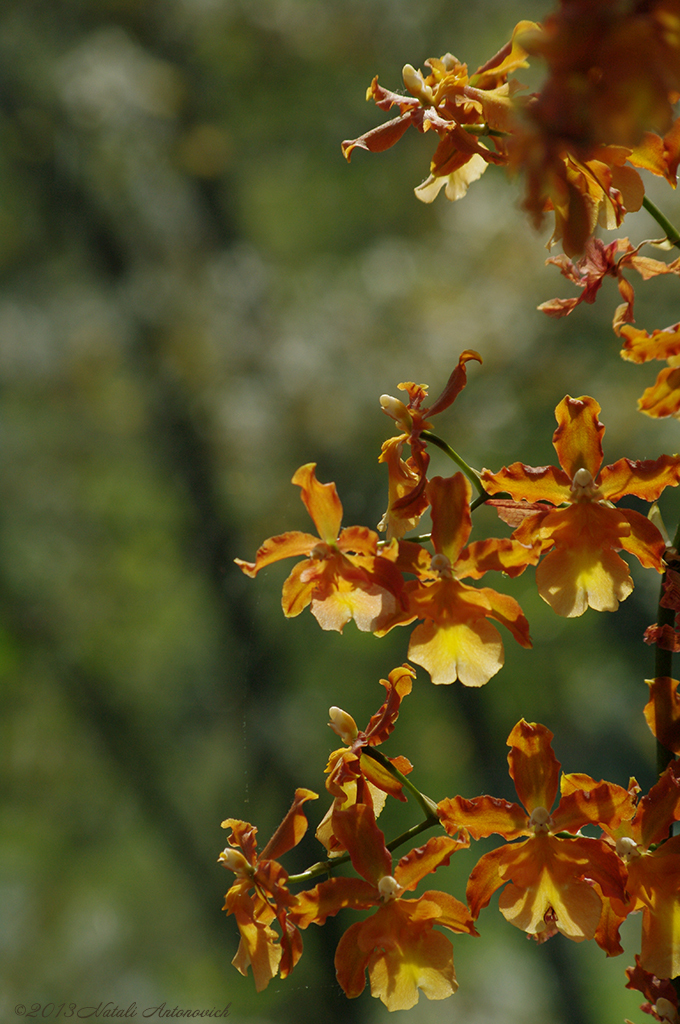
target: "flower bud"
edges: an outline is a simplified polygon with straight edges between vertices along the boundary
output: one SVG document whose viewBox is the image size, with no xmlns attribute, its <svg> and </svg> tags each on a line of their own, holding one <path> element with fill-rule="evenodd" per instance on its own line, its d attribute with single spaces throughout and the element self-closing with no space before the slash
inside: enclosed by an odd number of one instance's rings
<svg viewBox="0 0 680 1024">
<path fill-rule="evenodd" d="M 421 72 L 416 70 L 412 65 L 407 64 L 402 68 L 402 73 L 404 84 L 407 90 L 425 106 L 432 106 L 434 103 L 434 96 L 431 88 L 425 82 Z"/>
<path fill-rule="evenodd" d="M 219 855 L 218 860 L 224 867 L 234 872 L 237 876 L 244 877 L 252 874 L 252 868 L 243 854 L 239 851 L 228 847 Z"/>
<path fill-rule="evenodd" d="M 405 433 L 410 433 L 413 426 L 413 421 L 406 405 L 400 399 L 384 394 L 380 396 L 380 404 L 384 412 L 396 421 L 401 426 Z"/>
<path fill-rule="evenodd" d="M 329 709 L 329 716 L 331 720 L 328 724 L 333 730 L 342 740 L 345 744 L 350 745 L 356 740 L 358 733 L 358 728 L 352 716 L 338 707 L 334 706 Z"/>
<path fill-rule="evenodd" d="M 654 1005 L 654 1010 L 661 1020 L 666 1020 L 670 1022 L 670 1024 L 677 1024 L 679 1018 L 677 1009 L 672 1002 L 664 997 L 660 997 Z"/>
</svg>

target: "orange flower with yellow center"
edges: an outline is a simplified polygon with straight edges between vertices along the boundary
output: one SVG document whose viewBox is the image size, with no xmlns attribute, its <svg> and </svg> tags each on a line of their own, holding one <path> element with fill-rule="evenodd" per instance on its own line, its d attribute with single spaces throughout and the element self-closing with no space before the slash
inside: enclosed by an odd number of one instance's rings
<svg viewBox="0 0 680 1024">
<path fill-rule="evenodd" d="M 436 553 L 431 557 L 423 548 L 408 542 L 401 542 L 397 567 L 420 577 L 405 584 L 406 611 L 387 623 L 379 635 L 398 625 L 407 625 L 416 618 L 424 620 L 412 633 L 408 651 L 408 659 L 426 668 L 434 684 L 447 684 L 459 679 L 465 686 L 481 686 L 500 670 L 504 662 L 503 642 L 497 629 L 488 620 L 493 619 L 504 624 L 523 647 L 530 647 L 529 626 L 516 599 L 489 588 L 477 588 L 461 582 L 459 577 L 480 578 L 489 568 L 516 575 L 537 558 L 534 547 L 520 544 L 510 538 L 484 540 L 465 546 L 472 527 L 470 512 L 471 486 L 461 472 L 449 478 L 434 477 L 426 486 L 426 495 L 432 507 L 432 542 Z"/>
<path fill-rule="evenodd" d="M 442 933 L 434 930 L 436 925 L 458 933 L 477 934 L 468 909 L 458 900 L 445 892 L 427 891 L 418 899 L 404 899 L 402 894 L 415 888 L 426 875 L 447 864 L 455 851 L 467 847 L 469 839 L 438 836 L 401 858 L 395 867 L 371 808 L 364 804 L 355 804 L 345 810 L 336 810 L 333 816 L 334 830 L 350 855 L 355 869 L 362 878 L 335 877 L 300 895 L 290 918 L 298 927 L 305 928 L 312 923 L 323 925 L 327 918 L 346 908 L 361 910 L 377 907 L 375 915 L 351 925 L 340 940 L 335 957 L 337 978 L 346 995 L 353 999 L 363 992 L 367 971 L 373 996 L 382 1000 L 389 1010 L 408 1009 L 417 1003 L 421 990 L 428 999 L 446 999 L 457 990 L 451 941 Z"/>
<path fill-rule="evenodd" d="M 597 823 L 602 816 L 616 827 L 630 806 L 629 794 L 619 787 L 584 776 L 567 776 L 563 796 L 555 809 L 550 811 L 558 794 L 560 765 L 551 748 L 552 733 L 545 726 L 521 720 L 510 733 L 508 763 L 522 805 L 485 796 L 468 800 L 458 797 L 439 803 L 440 819 L 449 833 L 464 827 L 475 840 L 497 833 L 509 841 L 526 837 L 522 842 L 510 842 L 482 856 L 469 877 L 466 896 L 474 919 L 500 888 L 499 909 L 509 922 L 541 941 L 558 931 L 576 942 L 595 937 L 603 907 L 599 893 L 624 900 L 625 870 L 607 842 L 579 835 L 563 837 L 558 832 L 576 833 L 584 824 Z"/>
<path fill-rule="evenodd" d="M 680 886 L 680 835 L 670 838 L 673 822 L 680 820 L 680 761 L 674 760 L 645 797 L 640 800 L 633 816 L 619 824 L 603 822 L 603 828 L 616 844 L 616 851 L 627 867 L 626 889 L 632 902 L 626 909 L 628 913 L 634 910 L 642 910 L 642 934 L 640 966 L 658 978 L 674 978 L 680 975 Z M 620 922 L 620 918 L 611 922 L 612 928 Z"/>
<path fill-rule="evenodd" d="M 291 481 L 301 487 L 303 502 L 319 532 L 319 536 L 295 531 L 269 538 L 258 550 L 255 563 L 234 559 L 246 575 L 254 577 L 265 567 L 284 558 L 303 555 L 308 557 L 295 567 L 283 585 L 282 606 L 286 617 L 296 617 L 307 605 L 323 629 L 341 631 L 352 617 L 361 631 L 374 631 L 400 607 L 399 597 L 404 582 L 390 558 L 378 555 L 378 535 L 365 527 L 357 526 L 341 529 L 343 509 L 334 484 L 322 484 L 316 479 L 315 464 L 310 463 L 297 470 Z"/>
<path fill-rule="evenodd" d="M 540 595 L 560 616 L 581 616 L 588 606 L 601 611 L 615 611 L 634 588 L 627 565 L 616 552 L 623 549 L 636 556 L 643 566 L 661 571 L 665 543 L 658 529 L 637 511 L 612 507 L 624 495 L 634 495 L 646 501 L 655 502 L 666 486 L 676 486 L 680 480 L 680 457 L 664 455 L 655 460 L 632 461 L 624 458 L 602 469 L 604 425 L 598 421 L 600 406 L 590 397 L 573 398 L 566 396 L 556 409 L 557 428 L 552 439 L 561 466 L 530 467 L 518 462 L 495 473 L 483 469 L 481 480 L 489 495 L 508 492 L 517 503 L 534 503 L 532 508 L 525 505 L 526 518 L 511 536 L 524 544 L 537 544 L 545 555 L 535 570 Z M 523 512 L 523 506 L 516 505 L 516 511 Z"/>
</svg>

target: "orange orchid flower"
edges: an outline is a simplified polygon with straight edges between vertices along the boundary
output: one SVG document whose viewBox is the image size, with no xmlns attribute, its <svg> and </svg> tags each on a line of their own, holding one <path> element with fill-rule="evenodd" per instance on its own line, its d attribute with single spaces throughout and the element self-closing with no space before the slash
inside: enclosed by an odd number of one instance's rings
<svg viewBox="0 0 680 1024">
<path fill-rule="evenodd" d="M 561 837 L 560 832 L 576 833 L 582 826 L 604 817 L 616 827 L 631 807 L 628 792 L 605 782 L 598 783 L 586 776 L 567 776 L 561 801 L 551 812 L 558 790 L 560 766 L 551 747 L 553 735 L 545 726 L 520 720 L 508 737 L 510 773 L 522 805 L 484 795 L 470 800 L 459 797 L 444 800 L 438 805 L 440 817 L 448 833 L 464 827 L 475 840 L 497 833 L 510 842 L 482 856 L 470 875 L 467 888 L 468 903 L 475 920 L 497 890 L 503 888 L 499 901 L 500 910 L 509 922 L 541 941 L 558 931 L 576 942 L 595 937 L 603 906 L 599 893 L 624 900 L 625 870 L 607 842 L 583 836 Z"/>
<path fill-rule="evenodd" d="M 387 691 L 386 700 L 376 714 L 372 716 L 365 731 L 359 730 L 353 717 L 338 707 L 332 707 L 329 712 L 331 729 L 342 739 L 345 746 L 332 752 L 328 761 L 326 787 L 334 798 L 334 802 L 317 829 L 316 836 L 331 856 L 341 853 L 345 850 L 333 832 L 332 817 L 335 807 L 344 808 L 355 803 L 365 803 L 372 806 L 377 816 L 382 809 L 388 794 L 405 801 L 401 783 L 384 764 L 365 753 L 366 748 L 373 748 L 385 741 L 394 729 L 403 697 L 410 693 L 415 672 L 411 666 L 404 665 L 391 671 L 388 680 L 379 680 Z M 403 776 L 411 772 L 412 766 L 404 756 L 388 759 Z"/>
<path fill-rule="evenodd" d="M 301 808 L 306 801 L 319 798 L 315 792 L 301 788 L 296 791 L 294 801 L 278 829 L 258 856 L 257 849 L 256 828 L 247 822 L 230 818 L 222 822 L 222 828 L 230 828 L 229 845 L 219 856 L 218 862 L 235 873 L 235 881 L 225 896 L 224 911 L 235 916 L 241 937 L 239 947 L 232 963 L 245 977 L 251 965 L 257 991 L 263 990 L 278 971 L 284 979 L 297 963 L 302 953 L 302 941 L 298 931 L 289 921 L 289 912 L 298 899 L 286 889 L 288 874 L 278 862 L 279 858 L 300 842 L 307 829 L 307 820 Z M 280 935 L 270 926 L 276 917 L 280 928 Z"/>
<path fill-rule="evenodd" d="M 314 463 L 298 468 L 291 481 L 302 488 L 301 497 L 319 532 L 319 536 L 296 531 L 269 538 L 258 550 L 255 562 L 235 561 L 246 575 L 253 577 L 263 568 L 284 558 L 305 555 L 306 559 L 295 567 L 283 585 L 282 606 L 286 617 L 296 617 L 307 605 L 323 629 L 341 631 L 352 617 L 361 631 L 376 631 L 386 619 L 398 610 L 403 581 L 390 558 L 378 554 L 378 535 L 365 527 L 355 526 L 340 530 L 343 510 L 334 484 L 321 484 L 316 477 Z"/>
<path fill-rule="evenodd" d="M 402 431 L 400 435 L 390 438 L 383 444 L 379 461 L 388 464 L 389 507 L 377 527 L 387 532 L 387 540 L 400 537 L 416 526 L 429 504 L 424 492 L 429 461 L 426 445 L 421 436 L 423 431 L 432 428 L 428 418 L 435 416 L 450 406 L 467 384 L 466 363 L 471 360 L 482 362 L 481 356 L 473 350 L 465 350 L 461 354 L 457 365 L 452 372 L 443 391 L 431 405 L 424 407 L 423 403 L 428 399 L 427 386 L 406 381 L 397 386 L 409 394 L 408 406 L 399 399 L 386 395 L 381 396 L 380 402 L 384 412 L 398 423 Z M 411 455 L 407 461 L 402 458 L 403 443 L 409 443 Z"/>
<path fill-rule="evenodd" d="M 376 914 L 350 926 L 339 942 L 335 957 L 337 978 L 346 995 L 353 999 L 363 992 L 367 971 L 373 996 L 380 999 L 391 1010 L 408 1009 L 418 1002 L 420 990 L 430 999 L 444 999 L 456 992 L 457 986 L 451 941 L 433 928 L 438 926 L 460 933 L 478 935 L 467 907 L 448 893 L 427 890 L 419 899 L 404 899 L 402 893 L 413 890 L 426 875 L 449 862 L 452 854 L 470 844 L 467 837 L 438 836 L 401 858 L 395 867 L 371 808 L 362 803 L 334 812 L 334 829 L 351 857 L 353 865 L 362 878 L 335 877 L 298 896 L 298 903 L 290 914 L 297 927 L 305 928 L 312 923 L 323 925 L 327 918 L 346 908 L 361 910 L 376 907 Z"/>
<path fill-rule="evenodd" d="M 489 495 L 508 491 L 515 502 L 535 503 L 512 536 L 524 544 L 539 544 L 546 554 L 537 567 L 536 576 L 540 596 L 562 617 L 581 616 L 588 606 L 601 611 L 614 611 L 634 588 L 628 567 L 616 552 L 623 549 L 636 556 L 643 566 L 660 570 L 665 544 L 660 531 L 640 513 L 611 506 L 624 495 L 634 495 L 650 502 L 656 500 L 666 486 L 676 486 L 680 480 L 680 457 L 664 455 L 656 460 L 632 461 L 625 458 L 601 469 L 604 427 L 598 418 L 600 407 L 591 397 L 572 398 L 568 395 L 556 408 L 557 427 L 552 440 L 561 465 L 533 468 L 517 462 L 495 474 L 483 469 L 481 480 Z"/>
<path fill-rule="evenodd" d="M 516 575 L 539 557 L 536 549 L 509 539 L 479 541 L 464 547 L 472 527 L 470 508 L 471 486 L 461 472 L 449 478 L 435 477 L 427 484 L 425 495 L 432 507 L 432 541 L 436 555 L 430 556 L 421 546 L 401 541 L 397 567 L 416 575 L 418 579 L 405 583 L 406 612 L 386 624 L 380 635 L 397 625 L 407 625 L 416 618 L 424 620 L 412 633 L 408 651 L 408 659 L 426 668 L 434 684 L 447 684 L 459 679 L 465 686 L 481 686 L 497 673 L 504 663 L 503 643 L 498 631 L 488 620 L 493 619 L 504 624 L 523 647 L 530 647 L 529 626 L 518 603 L 512 598 L 489 588 L 476 588 L 460 582 L 460 577 L 480 578 L 489 568 Z"/>
<path fill-rule="evenodd" d="M 653 418 L 680 417 L 680 322 L 666 328 L 657 329 L 650 333 L 627 325 L 621 327 L 619 333 L 625 340 L 620 354 L 623 359 L 640 364 L 653 360 L 666 360 L 668 367 L 660 372 L 654 385 L 646 389 L 637 404 L 640 411 Z M 680 273 L 680 258 L 667 265 L 673 273 Z"/>
<path fill-rule="evenodd" d="M 616 845 L 616 852 L 627 867 L 626 889 L 631 901 L 627 912 L 642 910 L 642 934 L 640 966 L 658 978 L 673 978 L 680 975 L 680 889 L 677 884 L 680 873 L 680 835 L 670 838 L 673 822 L 680 820 L 680 761 L 674 760 L 645 797 L 641 798 L 633 815 L 628 815 L 619 823 L 602 821 L 601 826 Z"/>
<path fill-rule="evenodd" d="M 633 320 L 634 292 L 630 282 L 622 275 L 625 268 L 635 269 L 645 281 L 661 274 L 680 274 L 680 258 L 668 264 L 664 262 L 638 255 L 644 241 L 633 247 L 627 238 L 618 239 L 607 245 L 597 238 L 589 238 L 586 244 L 584 255 L 574 263 L 563 255 L 549 258 L 546 262 L 557 265 L 564 276 L 584 290 L 575 298 L 550 300 L 539 305 L 538 309 L 553 317 L 567 316 L 580 302 L 593 303 L 606 275 L 615 278 L 623 301 L 617 308 L 614 315 L 613 326 L 615 333 L 627 335 L 621 326 Z M 639 352 L 639 345 L 634 349 L 626 343 L 622 352 L 623 358 L 630 358 L 629 351 Z M 644 361 L 638 357 L 633 361 Z M 645 332 L 634 332 L 639 335 Z"/>
<path fill-rule="evenodd" d="M 640 962 L 640 957 L 635 955 L 635 968 L 630 967 L 626 969 L 627 983 L 625 988 L 640 991 L 648 1001 L 639 1008 L 653 1016 L 655 1020 L 672 1024 L 678 1024 L 680 1017 L 678 1013 L 678 995 L 671 980 L 667 979 L 660 979 L 642 968 Z"/>
<path fill-rule="evenodd" d="M 356 139 L 342 143 L 343 153 L 349 162 L 354 149 L 361 148 L 373 152 L 381 152 L 393 146 L 412 124 L 419 132 L 434 131 L 441 139 L 431 162 L 430 175 L 414 192 L 424 202 L 431 202 L 444 186 L 449 200 L 461 198 L 471 183 L 482 175 L 489 163 L 502 164 L 506 162 L 504 136 L 513 120 L 517 83 L 508 83 L 508 76 L 519 67 L 526 67 L 526 54 L 521 41 L 524 33 L 538 27 L 533 22 L 523 21 L 515 27 L 511 40 L 492 58 L 470 76 L 467 67 L 449 53 L 438 59 L 432 58 L 425 62 L 430 71 L 427 77 L 407 63 L 403 70 L 404 85 L 410 96 L 384 90 L 375 77 L 367 93 L 367 99 L 374 99 L 377 106 L 386 111 L 398 106 L 399 115 Z M 481 142 L 480 136 L 490 136 L 495 148 L 491 150 Z"/>
</svg>

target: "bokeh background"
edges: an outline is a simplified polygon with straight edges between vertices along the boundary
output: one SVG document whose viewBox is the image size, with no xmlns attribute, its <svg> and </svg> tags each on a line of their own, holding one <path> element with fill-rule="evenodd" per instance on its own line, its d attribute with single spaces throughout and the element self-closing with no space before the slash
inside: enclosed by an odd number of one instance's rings
<svg viewBox="0 0 680 1024">
<path fill-rule="evenodd" d="M 5 0 L 0 17 L 0 636 L 2 804 L 0 820 L 0 1019 L 12 1021 L 15 1003 L 153 1008 L 229 1009 L 235 1022 L 341 1021 L 383 1024 L 390 1014 L 368 994 L 348 1003 L 335 982 L 331 954 L 351 916 L 305 932 L 305 955 L 291 977 L 260 994 L 229 965 L 237 945 L 236 926 L 220 909 L 230 877 L 216 864 L 226 816 L 253 821 L 265 842 L 301 785 L 323 794 L 306 808 L 313 828 L 285 865 L 299 871 L 321 855 L 312 831 L 325 811 L 323 768 L 337 741 L 326 725 L 329 704 L 344 706 L 362 726 L 383 700 L 378 680 L 405 659 L 409 629 L 379 641 L 348 626 L 344 636 L 323 633 L 308 613 L 286 623 L 279 607 L 285 564 L 248 581 L 232 564 L 271 534 L 310 525 L 290 476 L 301 463 L 316 461 L 320 480 L 336 480 L 349 522 L 375 526 L 386 504 L 386 478 L 376 456 L 392 426 L 377 401 L 404 379 L 428 382 L 436 395 L 465 347 L 479 350 L 485 364 L 469 364 L 470 385 L 437 427 L 472 464 L 495 469 L 518 458 L 535 465 L 551 462 L 555 404 L 566 394 L 594 394 L 604 409 L 606 462 L 678 449 L 678 423 L 652 423 L 636 413 L 635 400 L 656 373 L 620 362 L 610 324 L 619 293 L 606 281 L 597 304 L 556 323 L 535 310 L 539 301 L 574 292 L 545 261 L 549 230 L 533 233 L 520 208 L 521 186 L 493 167 L 459 204 L 420 205 L 411 191 L 426 175 L 434 140 L 414 134 L 380 157 L 358 152 L 348 167 L 339 147 L 384 117 L 363 99 L 372 75 L 399 89 L 402 66 L 450 51 L 476 68 L 505 42 L 519 18 L 542 18 L 545 4 L 447 0 L 82 0 Z M 520 716 L 550 726 L 563 767 L 619 782 L 654 780 L 654 745 L 641 716 L 653 656 L 639 638 L 654 616 L 658 580 L 636 571 L 637 588 L 617 614 L 559 620 L 537 597 L 531 570 L 509 585 L 531 621 L 535 650 L 522 651 L 506 633 L 506 668 L 480 692 L 434 687 L 421 669 L 387 752 L 410 757 L 419 786 L 431 796 L 514 795 L 506 765 L 506 736 Z M 630 953 L 616 959 L 558 938 L 538 948 L 503 920 L 492 905 L 479 919 L 483 938 L 454 941 L 460 992 L 446 1003 L 419 1002 L 409 1021 L 597 1024 L 641 1017 L 622 974 L 637 949 L 639 918 L 623 929 Z M 677 321 L 677 283 L 664 279 L 638 287 L 637 322 L 650 329 Z M 435 882 L 460 897 L 475 858 L 463 851 Z M 631 238 L 658 237 L 659 228 L 642 212 L 624 225 Z M 389 835 L 419 819 L 411 803 L 382 822 Z M 677 221 L 680 205 L 665 183 L 652 182 L 650 192 Z M 499 526 L 485 509 L 476 518 L 479 537 Z M 673 526 L 680 504 L 671 494 L 662 509 Z M 434 471 L 452 472 L 443 454 L 433 452 Z"/>
</svg>

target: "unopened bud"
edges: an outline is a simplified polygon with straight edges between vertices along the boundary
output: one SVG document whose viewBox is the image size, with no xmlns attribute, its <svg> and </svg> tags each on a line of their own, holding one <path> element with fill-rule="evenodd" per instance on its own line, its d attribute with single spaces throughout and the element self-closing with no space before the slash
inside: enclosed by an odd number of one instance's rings
<svg viewBox="0 0 680 1024">
<path fill-rule="evenodd" d="M 676 1006 L 669 1000 L 664 997 L 660 997 L 653 1006 L 656 1013 L 662 1020 L 666 1020 L 670 1022 L 670 1024 L 677 1024 L 678 1020 L 678 1011 Z"/>
<path fill-rule="evenodd" d="M 431 88 L 426 83 L 421 72 L 416 70 L 412 65 L 406 64 L 402 70 L 404 84 L 407 90 L 425 106 L 432 106 L 434 103 L 434 96 Z"/>
<path fill-rule="evenodd" d="M 380 404 L 384 412 L 396 421 L 401 426 L 405 433 L 410 433 L 413 426 L 413 421 L 406 405 L 399 399 L 385 394 L 380 396 Z"/>
<path fill-rule="evenodd" d="M 218 856 L 218 863 L 220 863 L 226 868 L 234 872 L 238 876 L 242 877 L 252 874 L 252 867 L 241 852 L 232 848 L 227 848 Z"/>
<path fill-rule="evenodd" d="M 387 875 L 382 877 L 378 884 L 378 890 L 382 901 L 386 902 L 398 896 L 401 891 L 402 887 L 397 883 L 396 879 L 392 876 Z"/>
<path fill-rule="evenodd" d="M 333 730 L 342 740 L 346 745 L 351 745 L 357 737 L 358 733 L 358 728 L 352 716 L 338 707 L 334 706 L 329 709 L 329 716 L 331 720 L 328 724 Z"/>
</svg>

